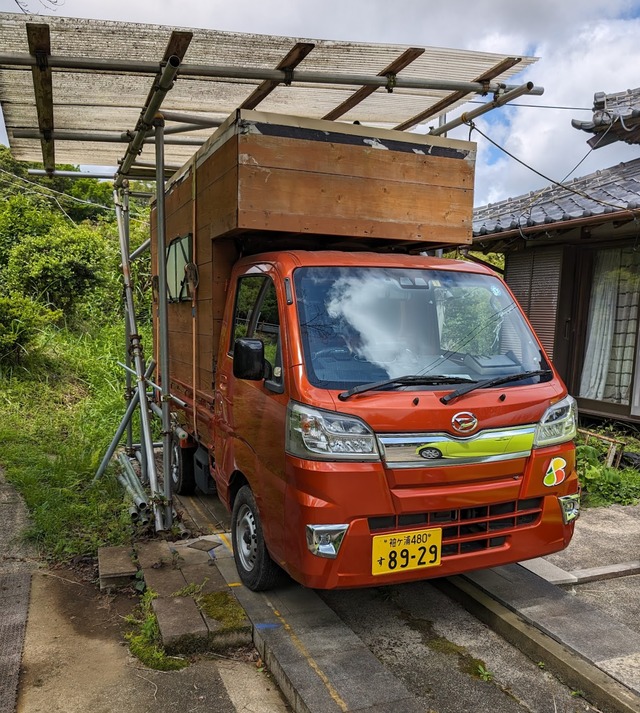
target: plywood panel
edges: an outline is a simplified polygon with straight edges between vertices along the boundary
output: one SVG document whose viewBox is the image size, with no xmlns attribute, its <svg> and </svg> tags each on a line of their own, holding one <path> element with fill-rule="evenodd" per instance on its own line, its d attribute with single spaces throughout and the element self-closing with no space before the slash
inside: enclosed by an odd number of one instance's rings
<svg viewBox="0 0 640 713">
<path fill-rule="evenodd" d="M 239 139 L 238 164 L 268 168 L 285 168 L 289 170 L 324 174 L 328 176 L 339 175 L 378 179 L 383 177 L 386 182 L 416 183 L 423 187 L 434 185 L 473 188 L 473 164 L 463 158 L 454 158 L 428 154 L 430 147 L 415 145 L 412 150 L 397 151 L 365 145 L 352 145 L 256 135 L 241 135 Z"/>
<path fill-rule="evenodd" d="M 332 176 L 329 181 L 322 174 L 298 172 L 280 169 L 267 169 L 244 166 L 240 168 L 239 201 L 240 208 L 238 222 L 239 228 L 361 237 L 444 242 L 471 242 L 472 190 L 438 186 L 425 187 L 414 183 L 389 182 L 383 179 L 366 179 L 350 176 Z"/>
<path fill-rule="evenodd" d="M 236 166 L 237 162 L 238 146 L 238 137 L 234 134 L 224 143 L 216 148 L 216 151 L 199 164 L 197 168 L 196 185 L 196 192 L 199 198 L 201 196 L 207 197 L 210 185 L 220 179 L 220 177 Z"/>
</svg>

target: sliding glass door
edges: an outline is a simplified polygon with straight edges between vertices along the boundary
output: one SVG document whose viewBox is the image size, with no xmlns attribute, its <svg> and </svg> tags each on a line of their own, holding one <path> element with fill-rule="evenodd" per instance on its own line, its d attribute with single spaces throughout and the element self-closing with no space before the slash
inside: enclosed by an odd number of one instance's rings
<svg viewBox="0 0 640 713">
<path fill-rule="evenodd" d="M 591 285 L 585 351 L 579 390 L 579 397 L 625 406 L 632 406 L 634 413 L 640 406 L 638 388 L 634 389 L 634 373 L 638 343 L 638 325 L 640 294 L 640 252 L 630 247 L 600 250 L 594 254 L 594 271 Z"/>
</svg>

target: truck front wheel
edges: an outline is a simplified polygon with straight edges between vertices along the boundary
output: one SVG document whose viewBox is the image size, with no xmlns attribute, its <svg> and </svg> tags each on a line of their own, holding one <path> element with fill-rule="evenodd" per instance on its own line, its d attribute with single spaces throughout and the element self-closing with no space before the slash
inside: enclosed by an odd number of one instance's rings
<svg viewBox="0 0 640 713">
<path fill-rule="evenodd" d="M 273 561 L 268 553 L 264 539 L 262 527 L 255 499 L 249 486 L 245 485 L 239 491 L 234 502 L 232 514 L 232 542 L 235 562 L 240 578 L 244 585 L 253 591 L 264 591 L 272 588 L 279 582 L 282 571 Z"/>
</svg>

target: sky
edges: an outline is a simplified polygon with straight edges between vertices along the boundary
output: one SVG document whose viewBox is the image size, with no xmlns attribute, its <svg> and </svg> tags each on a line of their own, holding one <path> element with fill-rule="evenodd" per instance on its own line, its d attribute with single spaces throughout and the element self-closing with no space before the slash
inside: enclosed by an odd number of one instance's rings
<svg viewBox="0 0 640 713">
<path fill-rule="evenodd" d="M 475 192 L 476 206 L 515 197 L 569 177 L 577 177 L 639 157 L 640 147 L 619 143 L 591 151 L 586 142 L 590 135 L 572 128 L 571 119 L 591 120 L 594 92 L 613 93 L 640 86 L 640 0 L 451 0 L 435 2 L 431 0 L 276 0 L 134 0 L 19 0 L 21 6 L 33 14 L 106 19 L 279 35 L 315 39 L 330 39 L 446 47 L 535 56 L 540 60 L 509 81 L 515 84 L 531 81 L 545 88 L 543 96 L 520 99 L 475 121 L 480 129 L 496 142 L 545 177 L 541 177 L 494 147 L 476 132 L 470 138 L 478 143 Z M 0 12 L 21 12 L 15 0 L 0 0 Z M 454 138 L 469 138 L 469 128 L 463 127 L 449 134 Z M 6 142 L 6 134 L 0 133 L 0 141 Z"/>
</svg>

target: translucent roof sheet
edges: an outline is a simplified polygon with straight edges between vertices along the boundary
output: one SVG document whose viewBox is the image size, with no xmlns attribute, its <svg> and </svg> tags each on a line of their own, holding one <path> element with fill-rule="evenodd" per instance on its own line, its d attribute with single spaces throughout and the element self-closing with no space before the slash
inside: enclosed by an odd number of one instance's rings
<svg viewBox="0 0 640 713">
<path fill-rule="evenodd" d="M 38 130 L 38 116 L 31 68 L 5 61 L 12 54 L 29 55 L 26 23 L 47 24 L 50 31 L 51 57 L 97 58 L 103 60 L 161 62 L 172 31 L 185 28 L 56 17 L 0 13 L 0 101 L 13 155 L 20 160 L 42 161 L 41 141 L 37 138 L 17 138 L 13 131 L 21 129 Z M 406 45 L 368 44 L 224 32 L 204 29 L 188 29 L 194 34 L 182 62 L 189 65 L 274 69 L 298 41 L 311 42 L 316 45 L 296 69 L 343 75 L 377 75 L 406 50 Z M 53 69 L 52 78 L 54 132 L 63 131 L 121 134 L 134 129 L 153 83 L 153 75 L 130 71 Z M 201 115 L 214 120 L 224 121 L 254 90 L 262 80 L 224 79 L 181 75 L 179 70 L 176 82 L 162 104 L 162 109 Z M 391 94 L 381 87 L 339 119 L 393 128 L 451 94 L 451 90 L 435 90 L 396 88 Z M 439 48 L 426 48 L 423 54 L 399 72 L 397 76 L 470 82 L 496 66 L 506 55 Z M 291 86 L 279 85 L 259 105 L 259 110 L 320 119 L 359 89 L 337 83 L 305 84 L 295 82 Z M 116 165 L 125 153 L 126 143 L 62 140 L 55 138 L 55 162 L 92 165 Z M 197 146 L 167 144 L 165 154 L 167 164 L 182 164 L 195 152 Z M 519 62 L 496 77 L 495 81 L 504 81 L 536 60 L 531 57 L 519 57 Z M 205 128 L 171 137 L 206 139 L 214 129 Z M 145 144 L 140 160 L 153 161 L 154 146 Z M 447 107 L 446 112 L 463 101 L 457 100 Z M 427 124 L 436 124 L 436 116 L 428 118 Z"/>
</svg>

